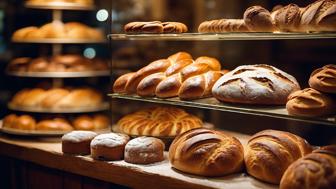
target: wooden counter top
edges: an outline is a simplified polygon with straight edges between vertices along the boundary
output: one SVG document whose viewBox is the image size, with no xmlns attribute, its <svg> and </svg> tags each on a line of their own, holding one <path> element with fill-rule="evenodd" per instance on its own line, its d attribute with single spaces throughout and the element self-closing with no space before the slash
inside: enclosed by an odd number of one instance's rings
<svg viewBox="0 0 336 189">
<path fill-rule="evenodd" d="M 191 189 L 196 188 L 207 188 L 246 189 L 250 188 L 255 189 L 259 188 L 268 189 L 275 189 L 279 186 L 265 184 L 250 177 L 245 174 L 233 175 L 225 177 L 213 178 L 200 177 L 184 174 L 171 168 L 169 161 L 167 159 L 167 152 L 165 161 L 159 163 L 148 165 L 136 165 L 127 163 L 123 161 L 106 162 L 93 160 L 90 156 L 76 156 L 64 155 L 61 151 L 61 144 L 59 138 L 55 141 L 32 138 L 14 138 L 8 135 L 0 135 L 0 155 L 8 156 L 42 165 L 51 168 L 68 172 L 101 180 L 134 188 L 185 188 Z M 245 144 L 249 136 L 233 133 L 236 137 L 240 139 L 243 144 Z"/>
</svg>

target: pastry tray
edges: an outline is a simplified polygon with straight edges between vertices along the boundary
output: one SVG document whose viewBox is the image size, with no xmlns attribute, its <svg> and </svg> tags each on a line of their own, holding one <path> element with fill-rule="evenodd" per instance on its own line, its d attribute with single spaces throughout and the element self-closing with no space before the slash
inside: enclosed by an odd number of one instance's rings
<svg viewBox="0 0 336 189">
<path fill-rule="evenodd" d="M 3 127 L 3 123 L 1 119 L 0 121 L 0 131 L 4 133 L 12 135 L 25 136 L 40 136 L 49 137 L 47 136 L 54 137 L 61 136 L 71 131 L 50 131 L 32 130 L 25 130 L 9 128 Z M 109 126 L 108 128 L 100 130 L 94 130 L 94 132 L 101 133 L 106 133 L 111 131 Z"/>
<path fill-rule="evenodd" d="M 63 38 L 48 38 L 44 39 L 32 39 L 18 40 L 14 40 L 13 38 L 12 42 L 19 43 L 35 43 L 52 44 L 91 44 L 89 43 L 94 44 L 106 43 L 106 40 L 102 40 L 86 39 L 81 39 Z"/>
<path fill-rule="evenodd" d="M 15 71 L 11 71 L 7 70 L 6 73 L 7 75 L 19 77 L 24 77 L 43 78 L 73 78 L 92 77 L 103 77 L 110 76 L 110 72 L 109 70 L 99 71 L 94 71 L 74 72 L 25 72 L 19 71 L 21 72 Z"/>
<path fill-rule="evenodd" d="M 28 1 L 28 2 L 25 3 L 25 7 L 29 8 L 38 9 L 44 9 L 61 10 L 94 10 L 96 6 L 92 5 L 85 5 L 77 3 L 62 2 L 58 2 L 40 3 L 33 3 Z"/>
<path fill-rule="evenodd" d="M 107 102 L 105 102 L 98 106 L 87 107 L 65 108 L 50 108 L 32 107 L 28 107 L 18 106 L 11 103 L 8 103 L 8 108 L 11 110 L 24 112 L 41 113 L 86 113 L 95 112 L 104 111 L 109 109 L 109 103 Z"/>
</svg>

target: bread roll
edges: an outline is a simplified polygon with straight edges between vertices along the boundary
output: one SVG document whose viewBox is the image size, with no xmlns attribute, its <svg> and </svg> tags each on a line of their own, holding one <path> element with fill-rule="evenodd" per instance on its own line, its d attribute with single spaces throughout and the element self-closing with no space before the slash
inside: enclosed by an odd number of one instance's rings
<svg viewBox="0 0 336 189">
<path fill-rule="evenodd" d="M 86 155 L 90 154 L 90 143 L 95 136 L 96 138 L 97 134 L 95 132 L 89 131 L 73 131 L 62 136 L 62 152 L 66 154 L 82 155 Z"/>
<path fill-rule="evenodd" d="M 298 189 L 296 188 L 305 189 L 332 189 L 336 188 L 336 148 L 335 144 L 330 146 L 326 146 L 314 151 L 312 153 L 305 156 L 296 161 L 288 167 L 281 180 L 280 189 Z"/>
<path fill-rule="evenodd" d="M 23 116 L 18 116 L 16 120 L 14 122 L 12 126 L 12 128 L 16 129 L 27 130 L 35 130 L 36 124 L 36 122 L 34 118 L 28 115 L 21 115 Z"/>
<path fill-rule="evenodd" d="M 23 57 L 19 58 L 16 58 L 11 61 L 8 66 L 7 69 L 10 71 L 24 72 L 27 71 L 27 66 L 31 60 L 31 58 L 27 57 Z"/>
<path fill-rule="evenodd" d="M 245 66 L 240 66 L 228 73 L 221 77 L 215 84 L 212 89 L 212 95 L 220 101 L 225 102 L 248 104 L 277 105 L 282 105 L 286 104 L 289 94 L 300 89 L 300 87 L 298 83 L 294 77 L 272 66 L 266 65 L 249 65 Z"/>
<path fill-rule="evenodd" d="M 90 145 L 91 147 L 91 155 L 93 159 L 100 160 L 112 160 L 110 161 L 117 160 L 122 160 L 124 156 L 124 152 L 125 146 L 129 140 L 130 139 L 127 135 L 114 133 L 106 133 L 108 134 L 103 134 L 99 135 L 92 140 Z"/>
<path fill-rule="evenodd" d="M 3 122 L 3 127 L 10 128 L 16 127 L 15 126 L 14 124 L 15 122 L 18 118 L 18 116 L 14 114 L 9 114 L 11 115 L 6 115 L 8 116 L 4 117 Z"/>
<path fill-rule="evenodd" d="M 243 167 L 243 147 L 239 140 L 222 132 L 205 129 L 195 129 L 184 133 L 175 138 L 169 149 L 169 160 L 173 167 L 183 172 L 203 176 L 222 176 L 242 171 Z"/>
<path fill-rule="evenodd" d="M 260 6 L 251 6 L 253 7 L 249 7 L 244 13 L 244 21 L 248 29 L 253 32 L 272 32 L 276 30 L 276 28 L 274 27 L 270 12 L 264 8 Z"/>
<path fill-rule="evenodd" d="M 186 33 L 188 31 L 188 27 L 184 24 L 179 22 L 164 22 L 162 23 L 163 29 L 163 33 Z"/>
<path fill-rule="evenodd" d="M 153 21 L 151 22 L 133 22 L 129 23 L 124 26 L 124 31 L 127 33 L 184 33 L 188 31 L 188 29 L 186 25 L 182 23 L 176 22 L 163 22 L 163 23 L 159 21 Z"/>
<path fill-rule="evenodd" d="M 279 184 L 282 176 L 287 168 L 291 164 L 298 159 L 310 153 L 312 149 L 310 145 L 302 138 L 291 133 L 273 130 L 266 130 L 258 133 L 252 136 L 247 145 L 245 149 L 245 156 L 244 158 L 247 171 L 250 175 L 260 180 L 270 183 L 275 184 Z"/>
<path fill-rule="evenodd" d="M 104 115 L 100 114 L 97 114 L 93 116 L 93 121 L 95 130 L 99 130 L 108 128 L 110 124 L 110 121 L 108 117 Z"/>
<path fill-rule="evenodd" d="M 164 154 L 165 144 L 159 139 L 151 137 L 139 137 L 131 140 L 126 144 L 124 157 L 126 162 L 136 164 L 149 164 L 162 161 L 164 160 Z"/>
<path fill-rule="evenodd" d="M 69 131 L 73 130 L 73 128 L 70 124 L 69 122 L 64 119 L 58 118 L 51 120 L 45 120 L 38 122 L 36 126 L 36 130 L 51 131 Z"/>
<path fill-rule="evenodd" d="M 316 70 L 311 74 L 309 81 L 310 88 L 311 87 L 317 90 L 327 93 L 331 93 L 336 94 L 336 65 L 328 65 Z"/>
<path fill-rule="evenodd" d="M 288 101 L 286 105 L 286 106 L 288 113 L 292 115 L 303 116 L 311 117 L 316 116 L 322 116 L 336 113 L 336 101 L 331 97 L 316 90 L 311 88 L 308 88 L 303 90 L 297 91 L 293 93 L 288 97 Z"/>
<path fill-rule="evenodd" d="M 246 25 L 243 19 L 219 19 L 221 20 L 216 20 L 206 21 L 200 24 L 198 31 L 201 33 L 216 33 L 235 32 L 249 32 L 249 30 Z"/>
<path fill-rule="evenodd" d="M 158 136 L 162 137 L 167 136 L 175 136 L 191 129 L 203 127 L 202 121 L 198 118 L 188 113 L 181 109 L 176 108 L 160 107 L 155 108 L 149 108 L 142 110 L 136 112 L 125 116 L 119 120 L 117 124 L 121 132 L 129 135 L 142 136 Z"/>
<path fill-rule="evenodd" d="M 32 27 L 28 27 L 20 29 L 14 32 L 14 34 L 12 36 L 12 40 L 15 41 L 25 39 L 29 33 L 33 33 L 37 31 L 39 29 L 36 27 L 30 26 Z"/>
</svg>

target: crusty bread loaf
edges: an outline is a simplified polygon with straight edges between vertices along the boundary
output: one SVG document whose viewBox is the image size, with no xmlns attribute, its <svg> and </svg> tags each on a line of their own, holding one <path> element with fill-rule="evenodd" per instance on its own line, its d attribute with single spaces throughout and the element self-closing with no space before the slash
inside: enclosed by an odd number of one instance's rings
<svg viewBox="0 0 336 189">
<path fill-rule="evenodd" d="M 305 189 L 332 189 L 336 188 L 336 148 L 335 144 L 330 146 L 326 146 L 316 150 L 312 153 L 305 156 L 296 161 L 288 167 L 281 180 L 280 189 L 298 189 L 296 188 Z"/>
<path fill-rule="evenodd" d="M 36 27 L 28 27 L 17 30 L 12 36 L 12 40 L 16 41 L 25 40 L 30 40 L 51 39 L 83 39 L 100 40 L 104 40 L 104 35 L 100 30 L 92 28 L 83 24 L 75 22 L 63 23 L 59 21 L 54 21 L 44 25 L 38 28 Z"/>
<path fill-rule="evenodd" d="M 323 92 L 328 93 L 336 94 L 336 65 L 327 65 L 322 68 L 315 70 L 311 75 L 309 82 L 310 87 Z"/>
<path fill-rule="evenodd" d="M 149 164 L 162 161 L 164 160 L 164 154 L 165 144 L 159 139 L 152 137 L 139 137 L 134 139 L 133 139 L 128 142 L 125 147 L 125 151 L 124 156 L 126 162 L 136 164 Z"/>
<path fill-rule="evenodd" d="M 142 136 L 175 136 L 179 134 L 195 128 L 199 128 L 203 126 L 203 124 L 201 120 L 195 116 L 189 114 L 182 109 L 166 107 L 158 107 L 154 108 L 149 108 L 142 110 L 136 112 L 125 116 L 119 120 L 117 124 L 120 131 L 124 133 L 129 135 Z"/>
<path fill-rule="evenodd" d="M 295 92 L 289 95 L 287 104 L 286 105 L 287 110 L 289 114 L 294 115 L 311 117 L 316 116 L 322 116 L 336 113 L 336 100 L 326 94 L 324 94 L 314 89 L 310 88 L 306 88 L 306 89 L 298 91 Z"/>
<path fill-rule="evenodd" d="M 243 19 L 222 19 L 218 20 L 214 20 L 202 22 L 197 30 L 201 33 L 216 33 L 235 32 L 249 32 L 249 30 L 246 25 Z"/>
<path fill-rule="evenodd" d="M 163 23 L 159 21 L 152 21 L 150 22 L 133 22 L 129 23 L 124 26 L 124 31 L 127 33 L 184 33 L 188 31 L 188 29 L 186 25 L 182 23 L 178 22 L 163 22 Z"/>
<path fill-rule="evenodd" d="M 248 104 L 276 105 L 282 105 L 286 104 L 289 94 L 300 89 L 299 85 L 294 77 L 274 67 L 267 65 L 249 65 L 245 66 L 240 66 L 230 72 L 226 74 L 217 81 L 213 87 L 212 92 L 213 96 L 220 101 L 225 102 Z"/>
<path fill-rule="evenodd" d="M 300 30 L 299 25 L 300 25 L 301 17 L 301 11 L 300 7 L 295 4 L 290 4 L 286 6 L 278 9 L 274 14 L 274 18 L 273 19 L 276 26 L 280 31 L 287 32 L 295 32 Z"/>
<path fill-rule="evenodd" d="M 245 156 L 244 158 L 247 171 L 250 175 L 256 178 L 269 183 L 275 184 L 279 184 L 282 176 L 287 168 L 292 163 L 296 160 L 306 155 L 311 152 L 312 148 L 305 140 L 300 137 L 290 133 L 281 131 L 271 130 L 266 130 L 258 133 L 252 136 L 247 145 L 245 149 Z"/>
<path fill-rule="evenodd" d="M 14 106 L 31 107 L 54 108 L 70 108 L 89 107 L 101 105 L 103 98 L 101 94 L 97 91 L 93 89 L 87 88 L 70 89 L 56 88 L 48 90 L 37 88 L 34 89 L 25 89 L 17 93 L 13 98 L 11 102 Z"/>
<path fill-rule="evenodd" d="M 273 21 L 270 12 L 264 8 L 260 6 L 251 6 L 253 7 L 249 7 L 244 13 L 244 21 L 247 27 L 250 31 L 257 32 L 272 32 L 276 30 L 275 26 L 273 25 Z"/>
<path fill-rule="evenodd" d="M 243 147 L 239 140 L 229 135 L 219 131 L 204 129 L 195 129 L 184 133 L 175 138 L 169 149 L 169 160 L 173 167 L 183 172 L 204 176 L 222 176 L 242 171 L 243 167 Z"/>
</svg>

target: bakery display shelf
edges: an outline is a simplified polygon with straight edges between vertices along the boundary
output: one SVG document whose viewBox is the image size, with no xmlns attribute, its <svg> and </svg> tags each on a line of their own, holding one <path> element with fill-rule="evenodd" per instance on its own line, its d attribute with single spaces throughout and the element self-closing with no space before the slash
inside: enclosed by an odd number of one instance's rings
<svg viewBox="0 0 336 189">
<path fill-rule="evenodd" d="M 94 71 L 74 72 L 25 72 L 11 71 L 7 70 L 6 73 L 7 75 L 19 77 L 23 77 L 42 78 L 74 78 L 93 77 L 105 77 L 110 76 L 110 72 L 109 70 L 103 71 Z"/>
<path fill-rule="evenodd" d="M 94 10 L 97 8 L 93 5 L 85 5 L 76 3 L 64 2 L 52 2 L 40 4 L 36 3 L 26 2 L 25 5 L 26 8 L 39 9 L 57 10 L 78 10 L 87 11 Z"/>
<path fill-rule="evenodd" d="M 62 153 L 61 142 L 40 141 L 29 139 L 24 140 L 19 138 L 8 137 L 4 135 L 0 135 L 0 148 L 5 150 L 0 151 L 0 154 L 26 161 L 36 163 L 43 166 L 76 174 L 125 186 L 132 188 L 143 188 L 152 189 L 161 188 L 158 186 L 164 186 L 164 188 L 168 188 L 181 189 L 185 188 L 192 189 L 243 189 L 247 188 L 252 189 L 277 189 L 279 185 L 272 185 L 261 182 L 251 177 L 244 173 L 215 178 L 194 176 L 189 174 L 185 174 L 172 168 L 168 160 L 168 153 L 165 151 L 165 161 L 147 165 L 137 165 L 128 163 L 124 161 L 95 161 L 89 156 L 79 156 L 65 155 Z M 244 145 L 250 136 L 237 133 L 228 132 L 239 139 Z"/>
<path fill-rule="evenodd" d="M 109 39 L 114 40 L 158 40 L 189 41 L 205 41 L 228 40 L 285 40 L 308 39 L 331 39 L 336 38 L 336 32 L 330 33 L 332 32 L 318 33 L 254 33 L 248 32 L 250 33 L 221 33 L 215 34 L 211 33 L 194 33 L 172 34 L 112 34 L 108 35 Z"/>
<path fill-rule="evenodd" d="M 100 40 L 82 39 L 71 39 L 63 38 L 65 39 L 57 38 L 51 38 L 49 39 L 36 39 L 18 40 L 12 40 L 12 42 L 17 43 L 29 43 L 46 44 L 97 44 L 106 43 L 106 40 Z"/>
<path fill-rule="evenodd" d="M 15 105 L 11 103 L 8 103 L 8 108 L 11 110 L 24 112 L 39 113 L 87 113 L 96 112 L 105 111 L 109 109 L 109 104 L 110 103 L 106 102 L 100 105 L 96 106 L 89 107 L 85 107 L 67 108 L 51 108 L 33 107 L 24 107 Z"/>
<path fill-rule="evenodd" d="M 289 120 L 302 122 L 315 124 L 319 124 L 329 126 L 336 127 L 336 116 L 322 117 L 302 117 L 290 115 L 287 112 L 286 108 L 283 106 L 254 106 L 242 105 L 234 104 L 222 103 L 218 101 L 214 98 L 206 98 L 197 100 L 187 101 L 183 101 L 178 98 L 174 98 L 162 99 L 153 97 L 145 98 L 136 95 L 132 95 L 118 94 L 113 93 L 108 95 L 112 98 L 138 101 L 149 102 L 153 103 L 162 104 L 182 106 L 198 108 L 214 110 L 237 113 L 269 117 Z"/>
</svg>

